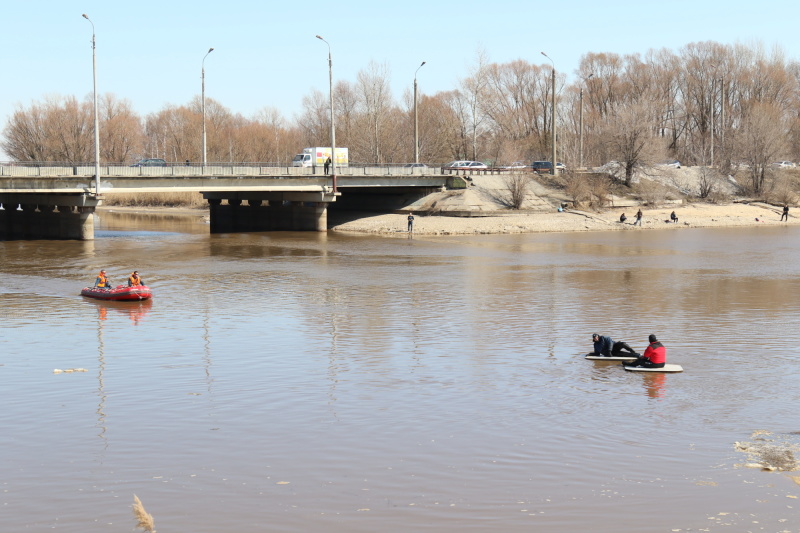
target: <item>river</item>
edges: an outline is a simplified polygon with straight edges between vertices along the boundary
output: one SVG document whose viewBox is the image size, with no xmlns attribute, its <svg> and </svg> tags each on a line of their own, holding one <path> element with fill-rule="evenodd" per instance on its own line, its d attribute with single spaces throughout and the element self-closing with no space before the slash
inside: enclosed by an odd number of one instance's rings
<svg viewBox="0 0 800 533">
<path fill-rule="evenodd" d="M 776 441 L 800 444 L 800 355 L 800 227 L 396 238 L 328 233 L 262 233 L 210 235 L 201 218 L 101 213 L 92 242 L 0 241 L 1 334 L 0 339 L 0 531 L 108 532 L 133 530 L 132 498 L 138 496 L 160 532 L 527 532 L 800 531 L 799 472 L 768 472 L 740 466 L 751 461 L 734 447 L 760 430 Z M 584 361 L 594 331 L 625 341 L 641 351 L 652 332 L 668 347 L 668 362 L 683 365 L 685 373 L 644 375 L 624 371 L 617 363 Z M 144 303 L 103 303 L 78 296 L 102 267 L 119 284 L 136 268 L 155 296 Z"/>
</svg>

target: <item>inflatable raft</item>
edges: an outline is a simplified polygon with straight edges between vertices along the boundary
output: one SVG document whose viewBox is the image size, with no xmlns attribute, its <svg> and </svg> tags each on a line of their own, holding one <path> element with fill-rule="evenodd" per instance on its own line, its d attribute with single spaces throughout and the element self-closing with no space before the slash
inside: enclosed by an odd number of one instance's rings
<svg viewBox="0 0 800 533">
<path fill-rule="evenodd" d="M 124 285 L 120 285 L 115 288 L 108 289 L 104 288 L 89 287 L 83 288 L 80 295 L 101 300 L 120 301 L 138 301 L 150 299 L 152 295 L 150 288 L 146 286 L 129 287 Z"/>
</svg>

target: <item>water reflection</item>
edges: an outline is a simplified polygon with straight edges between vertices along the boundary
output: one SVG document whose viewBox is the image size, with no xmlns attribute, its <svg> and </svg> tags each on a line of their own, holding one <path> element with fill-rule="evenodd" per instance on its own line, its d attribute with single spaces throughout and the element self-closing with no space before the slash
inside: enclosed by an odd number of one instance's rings
<svg viewBox="0 0 800 533">
<path fill-rule="evenodd" d="M 84 301 L 88 304 L 96 307 L 98 317 L 101 322 L 107 320 L 109 312 L 129 318 L 132 325 L 136 326 L 141 322 L 151 309 L 153 304 L 153 299 L 137 301 L 104 301 L 83 297 Z"/>
<path fill-rule="evenodd" d="M 653 399 L 660 399 L 664 397 L 667 374 L 659 373 L 642 373 L 643 383 L 648 396 Z"/>
</svg>

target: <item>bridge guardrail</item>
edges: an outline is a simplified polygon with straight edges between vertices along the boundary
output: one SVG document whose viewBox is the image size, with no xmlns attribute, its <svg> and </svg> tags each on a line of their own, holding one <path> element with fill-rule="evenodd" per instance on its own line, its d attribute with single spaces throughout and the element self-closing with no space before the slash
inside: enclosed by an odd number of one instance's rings
<svg viewBox="0 0 800 533">
<path fill-rule="evenodd" d="M 325 176 L 323 167 L 298 167 L 286 166 L 273 163 L 251 164 L 228 164 L 212 163 L 204 166 L 197 164 L 184 165 L 176 164 L 164 167 L 144 166 L 133 166 L 114 164 L 100 165 L 100 177 L 267 177 L 271 176 L 308 177 L 321 177 Z M 436 167 L 408 167 L 400 165 L 352 165 L 335 169 L 337 176 L 414 176 L 473 175 L 508 173 L 507 169 L 446 170 Z M 79 165 L 55 164 L 32 165 L 28 164 L 0 164 L 0 177 L 92 177 L 95 173 L 94 165 L 84 163 Z"/>
</svg>

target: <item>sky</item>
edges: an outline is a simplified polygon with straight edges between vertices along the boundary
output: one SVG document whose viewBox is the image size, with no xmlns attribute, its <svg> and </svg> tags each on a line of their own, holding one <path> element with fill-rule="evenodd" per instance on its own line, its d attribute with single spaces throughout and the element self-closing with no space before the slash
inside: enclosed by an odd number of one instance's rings
<svg viewBox="0 0 800 533">
<path fill-rule="evenodd" d="M 35 2 L 8 2 L 3 9 L 3 29 L 0 33 L 0 127 L 4 128 L 15 109 L 37 103 L 50 96 L 74 96 L 81 100 L 92 94 L 92 25 L 80 15 L 87 13 L 96 33 L 98 93 L 129 100 L 137 113 L 143 117 L 167 106 L 187 104 L 201 93 L 202 60 L 211 46 L 215 50 L 205 58 L 205 94 L 233 112 L 250 118 L 266 107 L 275 108 L 290 122 L 302 113 L 302 99 L 316 89 L 328 96 L 328 46 L 314 36 L 321 35 L 331 45 L 334 81 L 356 82 L 358 72 L 367 69 L 372 61 L 388 67 L 393 95 L 398 103 L 413 86 L 414 73 L 423 61 L 427 62 L 416 74 L 420 95 L 456 89 L 460 80 L 468 76 L 481 50 L 489 62 L 504 63 L 519 59 L 542 65 L 551 65 L 541 52 L 547 53 L 557 69 L 572 81 L 582 56 L 588 52 L 639 53 L 665 48 L 675 51 L 692 42 L 713 41 L 725 44 L 761 44 L 768 50 L 778 45 L 789 59 L 800 60 L 800 41 L 797 37 L 800 5 L 785 1 L 763 0 L 757 4 L 736 0 L 674 0 L 670 2 L 642 0 L 539 2 L 528 0 L 496 0 L 488 2 L 441 0 L 406 0 L 402 2 L 369 2 L 358 0 L 283 2 L 231 0 L 224 2 L 187 2 L 141 0 L 136 2 L 46 0 Z M 0 150 L 0 162 L 9 159 Z"/>
</svg>

